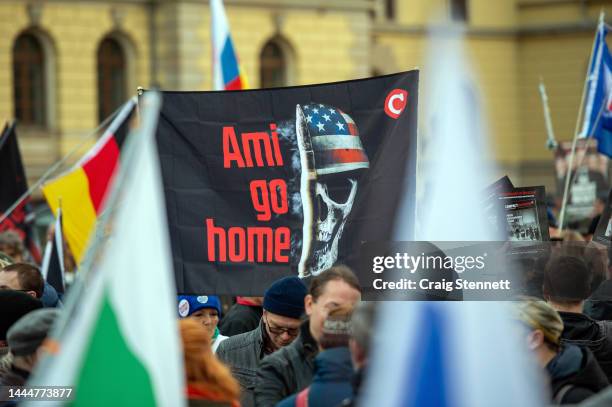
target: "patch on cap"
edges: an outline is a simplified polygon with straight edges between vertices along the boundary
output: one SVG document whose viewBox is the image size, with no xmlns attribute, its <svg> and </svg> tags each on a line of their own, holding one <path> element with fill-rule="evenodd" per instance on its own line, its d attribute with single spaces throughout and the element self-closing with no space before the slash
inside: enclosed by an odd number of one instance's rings
<svg viewBox="0 0 612 407">
<path fill-rule="evenodd" d="M 184 317 L 188 316 L 190 308 L 190 307 L 189 303 L 187 299 L 182 299 L 179 301 L 178 308 L 179 316 L 184 318 Z"/>
<path fill-rule="evenodd" d="M 209 296 L 199 296 L 198 295 L 197 300 L 199 303 L 205 304 L 207 303 L 209 298 L 207 297 Z"/>
</svg>

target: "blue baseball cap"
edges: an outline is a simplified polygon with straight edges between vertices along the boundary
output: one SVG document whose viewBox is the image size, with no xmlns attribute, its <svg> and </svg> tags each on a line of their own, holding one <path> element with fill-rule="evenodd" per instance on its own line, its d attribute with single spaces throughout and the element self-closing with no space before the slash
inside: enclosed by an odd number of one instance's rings
<svg viewBox="0 0 612 407">
<path fill-rule="evenodd" d="M 180 318 L 185 318 L 191 315 L 201 309 L 208 308 L 216 309 L 220 317 L 221 315 L 221 303 L 219 297 L 215 296 L 199 295 L 200 296 L 192 295 L 178 295 L 178 313 Z"/>
</svg>

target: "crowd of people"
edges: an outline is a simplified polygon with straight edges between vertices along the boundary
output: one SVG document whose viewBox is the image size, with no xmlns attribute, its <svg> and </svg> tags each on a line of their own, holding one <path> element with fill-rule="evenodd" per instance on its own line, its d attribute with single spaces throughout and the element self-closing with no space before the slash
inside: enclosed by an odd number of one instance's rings
<svg viewBox="0 0 612 407">
<path fill-rule="evenodd" d="M 230 299 L 207 294 L 177 296 L 176 312 L 182 345 L 186 387 L 183 394 L 191 406 L 268 406 L 289 407 L 358 405 L 363 383 L 368 377 L 368 368 L 375 335 L 387 335 L 376 330 L 377 313 L 381 304 L 362 300 L 362 289 L 354 272 L 348 266 L 336 265 L 307 280 L 292 276 L 279 279 L 269 286 L 262 297 L 238 297 Z M 549 385 L 545 390 L 552 404 L 577 404 L 591 407 L 612 405 L 612 279 L 609 249 L 596 243 L 576 242 L 590 238 L 576 232 L 567 232 L 556 240 L 568 243 L 553 245 L 543 261 L 535 259 L 528 268 L 528 296 L 519 297 L 512 303 L 513 319 L 523 328 L 525 349 L 539 366 Z M 0 253 L 0 386 L 25 386 L 42 353 L 51 346 L 46 339 L 56 320 L 61 316 L 63 305 L 60 296 L 45 280 L 39 268 L 26 260 L 18 241 L 0 237 L 8 253 Z"/>
</svg>

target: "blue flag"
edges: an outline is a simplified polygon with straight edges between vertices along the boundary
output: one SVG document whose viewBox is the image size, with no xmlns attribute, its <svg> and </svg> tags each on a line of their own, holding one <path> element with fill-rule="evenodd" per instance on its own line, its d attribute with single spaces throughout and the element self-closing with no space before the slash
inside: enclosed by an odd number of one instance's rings
<svg viewBox="0 0 612 407">
<path fill-rule="evenodd" d="M 608 156 L 612 157 L 612 70 L 612 59 L 606 42 L 607 28 L 604 22 L 600 21 L 594 43 L 592 56 L 589 66 L 588 76 L 586 84 L 587 91 L 582 130 L 580 134 L 581 137 L 587 137 L 594 136 L 598 141 L 598 148 L 599 152 Z"/>
</svg>

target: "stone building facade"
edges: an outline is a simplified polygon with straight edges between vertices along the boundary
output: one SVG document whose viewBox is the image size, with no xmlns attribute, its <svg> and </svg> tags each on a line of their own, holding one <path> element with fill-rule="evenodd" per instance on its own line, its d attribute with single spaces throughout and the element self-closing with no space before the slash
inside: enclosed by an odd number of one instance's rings
<svg viewBox="0 0 612 407">
<path fill-rule="evenodd" d="M 508 173 L 517 184 L 554 184 L 552 153 L 545 148 L 545 128 L 537 85 L 541 75 L 547 84 L 554 124 L 559 140 L 572 139 L 588 59 L 600 9 L 612 9 L 611 1 L 578 0 L 224 0 L 235 45 L 251 87 L 304 84 L 351 79 L 420 67 L 422 79 L 428 72 L 426 60 L 431 22 L 442 16 L 465 23 L 465 47 L 479 85 L 493 151 L 490 158 L 498 163 L 500 173 Z M 122 100 L 136 93 L 137 86 L 177 90 L 207 90 L 211 88 L 210 14 L 208 0 L 21 0 L 0 0 L 0 77 L 0 119 L 20 117 L 19 134 L 29 180 L 34 181 L 53 163 L 76 146 Z"/>
</svg>

